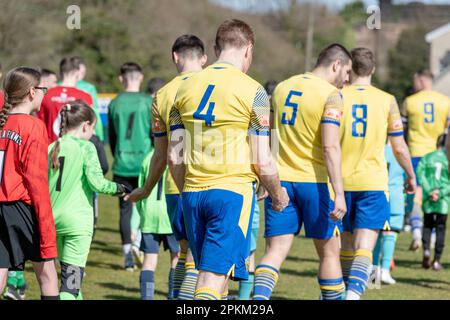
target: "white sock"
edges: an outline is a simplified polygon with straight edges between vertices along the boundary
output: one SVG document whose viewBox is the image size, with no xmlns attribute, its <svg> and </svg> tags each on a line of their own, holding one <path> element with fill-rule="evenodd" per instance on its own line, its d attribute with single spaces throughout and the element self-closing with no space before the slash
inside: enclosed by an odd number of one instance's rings
<svg viewBox="0 0 450 320">
<path fill-rule="evenodd" d="M 123 253 L 125 256 L 129 254 L 131 251 L 131 246 L 133 245 L 129 244 L 124 244 L 123 247 Z"/>
<path fill-rule="evenodd" d="M 422 238 L 422 234 L 421 229 L 414 229 L 412 235 L 413 239 L 416 240 L 420 240 Z"/>
<path fill-rule="evenodd" d="M 346 296 L 346 300 L 360 300 L 361 298 L 359 294 L 351 290 L 349 290 L 348 292 L 347 290 Z"/>
</svg>

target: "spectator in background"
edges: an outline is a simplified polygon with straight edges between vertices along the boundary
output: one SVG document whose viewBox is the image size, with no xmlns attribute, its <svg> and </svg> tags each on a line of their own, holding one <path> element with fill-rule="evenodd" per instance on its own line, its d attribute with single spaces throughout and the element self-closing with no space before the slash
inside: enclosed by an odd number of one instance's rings
<svg viewBox="0 0 450 320">
<path fill-rule="evenodd" d="M 56 87 L 58 84 L 58 78 L 56 73 L 48 69 L 43 68 L 43 69 L 40 70 L 41 74 L 40 86 L 39 84 L 39 86 L 48 88 L 49 89 Z"/>
<path fill-rule="evenodd" d="M 76 85 L 77 88 L 90 94 L 92 98 L 93 102 L 93 108 L 97 118 L 97 123 L 95 129 L 95 135 L 102 141 L 104 141 L 104 132 L 102 123 L 101 118 L 99 112 L 99 108 L 97 95 L 97 91 L 96 86 L 84 80 L 86 76 L 87 70 L 87 66 L 83 58 L 79 56 L 75 56 L 74 59 L 76 59 L 79 66 L 80 79 L 78 81 Z"/>
</svg>

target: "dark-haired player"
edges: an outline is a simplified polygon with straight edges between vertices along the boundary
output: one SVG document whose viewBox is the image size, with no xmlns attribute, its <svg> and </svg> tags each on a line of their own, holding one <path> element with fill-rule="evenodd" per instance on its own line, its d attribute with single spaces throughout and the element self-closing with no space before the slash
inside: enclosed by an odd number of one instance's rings
<svg viewBox="0 0 450 320">
<path fill-rule="evenodd" d="M 131 62 L 121 65 L 119 79 L 125 90 L 112 100 L 108 108 L 109 126 L 109 141 L 114 160 L 112 169 L 114 177 L 113 181 L 126 185 L 129 189 L 134 189 L 138 187 L 138 178 L 141 168 L 142 162 L 152 148 L 151 141 L 151 111 L 153 99 L 148 94 L 139 91 L 144 77 L 141 67 L 137 63 Z M 125 262 L 125 269 L 132 272 L 135 268 L 135 264 L 132 249 L 131 224 L 131 219 L 133 208 L 133 204 L 121 198 L 119 199 L 120 213 L 120 230 Z"/>
<path fill-rule="evenodd" d="M 320 259 L 318 274 L 318 280 L 323 300 L 338 300 L 343 298 L 344 286 L 339 260 L 339 236 L 341 229 L 341 220 L 346 211 L 341 172 L 341 154 L 339 140 L 339 129 L 343 104 L 338 88 L 342 88 L 348 79 L 351 68 L 351 58 L 349 52 L 340 44 L 333 44 L 321 50 L 315 67 L 312 72 L 294 76 L 280 83 L 276 88 L 272 97 L 273 125 L 276 130 L 279 143 L 278 165 L 283 186 L 287 189 L 290 201 L 286 209 L 280 214 L 270 209 L 272 202 L 270 197 L 266 199 L 265 221 L 266 252 L 255 272 L 254 300 L 268 300 L 278 279 L 281 265 L 287 257 L 295 235 L 299 233 L 303 223 L 306 237 L 313 238 L 317 253 Z M 328 186 L 331 179 L 332 189 Z"/>
<path fill-rule="evenodd" d="M 131 201 L 136 201 L 148 196 L 160 178 L 166 168 L 167 148 L 167 136 L 170 131 L 169 122 L 169 114 L 174 102 L 178 89 L 182 83 L 201 70 L 207 59 L 203 42 L 196 35 L 182 35 L 176 39 L 172 47 L 172 58 L 179 74 L 166 85 L 157 92 L 153 108 L 152 129 L 155 139 L 155 152 L 151 161 L 151 170 L 147 179 L 145 186 L 134 191 L 130 196 Z M 177 265 L 173 273 L 173 282 L 174 286 L 173 295 L 173 299 L 189 300 L 193 299 L 197 279 L 198 271 L 196 270 L 194 260 L 188 246 L 187 236 L 185 230 L 180 193 L 169 171 L 166 175 L 165 188 L 167 207 L 175 237 L 180 243 L 181 250 Z"/>
</svg>

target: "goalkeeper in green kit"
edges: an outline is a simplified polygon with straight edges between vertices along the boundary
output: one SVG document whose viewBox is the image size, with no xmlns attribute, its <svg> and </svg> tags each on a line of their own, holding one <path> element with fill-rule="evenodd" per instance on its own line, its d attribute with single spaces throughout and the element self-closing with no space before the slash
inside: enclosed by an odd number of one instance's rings
<svg viewBox="0 0 450 320">
<path fill-rule="evenodd" d="M 60 138 L 49 146 L 49 187 L 57 238 L 58 258 L 61 265 L 61 278 L 60 299 L 65 300 L 83 299 L 80 290 L 89 251 L 93 234 L 93 193 L 96 192 L 105 194 L 123 196 L 127 190 L 123 185 L 112 182 L 104 178 L 95 147 L 89 140 L 94 132 L 96 116 L 93 110 L 80 99 L 69 104 L 63 106 L 60 112 L 61 120 Z"/>
<path fill-rule="evenodd" d="M 438 150 L 430 153 L 423 157 L 418 166 L 417 171 L 417 175 L 423 190 L 423 198 L 422 209 L 424 213 L 424 219 L 423 236 L 422 240 L 424 253 L 422 266 L 427 269 L 431 267 L 434 270 L 438 271 L 443 269 L 440 259 L 444 248 L 447 216 L 449 211 L 450 199 L 450 184 L 447 154 L 444 147 L 445 143 L 446 135 L 442 135 L 438 138 L 437 145 Z M 431 264 L 430 244 L 431 234 L 434 227 L 436 230 L 436 236 L 435 253 L 433 262 Z"/>
</svg>

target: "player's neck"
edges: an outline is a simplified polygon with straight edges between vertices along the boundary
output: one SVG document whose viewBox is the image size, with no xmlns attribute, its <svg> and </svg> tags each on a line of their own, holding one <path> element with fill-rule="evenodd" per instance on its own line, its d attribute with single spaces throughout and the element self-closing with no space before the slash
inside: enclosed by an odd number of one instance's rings
<svg viewBox="0 0 450 320">
<path fill-rule="evenodd" d="M 369 77 L 358 77 L 356 78 L 352 81 L 352 85 L 369 86 L 371 85 L 371 76 L 367 76 Z"/>
<path fill-rule="evenodd" d="M 9 113 L 13 114 L 17 113 L 18 114 L 30 114 L 33 108 L 31 104 L 32 103 L 22 103 L 17 105 L 11 110 L 11 112 Z"/>
<path fill-rule="evenodd" d="M 315 76 L 332 84 L 334 83 L 334 79 L 332 75 L 326 69 L 318 67 L 319 68 L 315 68 L 311 73 L 312 74 Z"/>
<path fill-rule="evenodd" d="M 242 71 L 244 70 L 244 62 L 242 58 L 241 58 L 239 54 L 237 54 L 236 50 L 226 50 L 221 52 L 216 63 L 226 63 L 230 64 L 234 66 L 238 69 Z"/>
<path fill-rule="evenodd" d="M 127 82 L 125 85 L 125 92 L 136 93 L 136 92 L 140 92 L 140 88 L 141 84 L 140 82 Z"/>
<path fill-rule="evenodd" d="M 68 87 L 76 87 L 76 86 L 78 79 L 75 77 L 64 77 L 61 82 L 61 86 Z"/>
<path fill-rule="evenodd" d="M 202 70 L 202 65 L 196 61 L 185 61 L 182 65 L 178 66 L 177 67 L 179 74 L 189 73 L 194 72 L 198 72 Z"/>
</svg>

